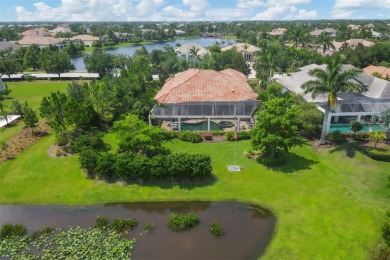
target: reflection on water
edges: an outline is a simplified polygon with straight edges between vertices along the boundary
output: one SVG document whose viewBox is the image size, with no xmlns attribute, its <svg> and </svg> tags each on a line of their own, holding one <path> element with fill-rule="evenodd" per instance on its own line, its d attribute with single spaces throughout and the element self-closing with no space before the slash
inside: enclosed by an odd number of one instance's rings
<svg viewBox="0 0 390 260">
<path fill-rule="evenodd" d="M 157 43 L 149 44 L 144 45 L 146 49 L 150 52 L 154 49 L 162 50 L 165 45 L 169 45 L 175 48 L 177 44 L 183 45 L 189 43 L 194 43 L 198 44 L 203 47 L 207 47 L 215 44 L 217 40 L 223 46 L 236 43 L 236 41 L 232 40 L 228 40 L 222 39 L 224 40 L 213 38 L 197 38 L 193 39 L 177 40 L 161 43 Z M 113 54 L 125 54 L 131 56 L 135 53 L 135 51 L 141 47 L 141 45 L 137 45 L 133 46 L 129 46 L 112 49 L 107 49 L 106 52 Z M 85 65 L 83 61 L 83 57 L 82 56 L 73 58 L 71 60 L 77 71 L 85 70 Z"/>
<path fill-rule="evenodd" d="M 137 242 L 132 254 L 132 259 L 255 259 L 264 252 L 273 234 L 276 219 L 269 211 L 254 205 L 250 205 L 236 202 L 138 202 L 136 203 L 114 203 L 101 205 L 85 206 L 26 205 L 8 205 L 0 206 L 0 224 L 9 223 L 20 223 L 30 228 L 30 232 L 48 226 L 63 228 L 70 226 L 90 227 L 97 216 L 104 216 L 110 219 L 117 218 L 136 218 L 139 224 L 136 229 L 127 235 L 129 239 L 136 238 Z M 176 233 L 168 229 L 167 220 L 171 212 L 182 213 L 195 212 L 200 218 L 201 222 L 197 227 L 189 231 Z M 209 224 L 216 219 L 225 227 L 226 234 L 219 238 L 215 237 L 209 232 Z M 146 222 L 153 222 L 156 228 L 150 233 L 140 235 Z"/>
</svg>

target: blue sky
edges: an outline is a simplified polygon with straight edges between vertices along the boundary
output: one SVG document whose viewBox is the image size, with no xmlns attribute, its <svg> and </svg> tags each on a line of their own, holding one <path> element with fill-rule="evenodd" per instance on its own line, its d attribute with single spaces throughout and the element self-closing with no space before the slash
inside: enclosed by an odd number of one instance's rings
<svg viewBox="0 0 390 260">
<path fill-rule="evenodd" d="M 0 0 L 0 21 L 120 21 L 181 21 L 214 20 L 220 21 L 229 20 L 292 20 L 325 19 L 390 19 L 390 0 Z"/>
</svg>

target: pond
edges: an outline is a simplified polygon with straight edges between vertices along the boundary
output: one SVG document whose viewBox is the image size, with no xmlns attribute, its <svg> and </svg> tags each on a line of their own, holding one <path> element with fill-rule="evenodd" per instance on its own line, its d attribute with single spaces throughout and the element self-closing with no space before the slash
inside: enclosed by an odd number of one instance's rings
<svg viewBox="0 0 390 260">
<path fill-rule="evenodd" d="M 103 216 L 110 219 L 119 218 L 137 218 L 138 226 L 125 237 L 129 239 L 136 239 L 135 247 L 132 252 L 132 259 L 256 259 L 263 254 L 273 235 L 276 219 L 271 212 L 258 206 L 235 202 L 147 202 L 145 203 L 116 203 L 100 205 L 86 206 L 25 205 L 8 205 L 0 206 L 0 224 L 9 223 L 19 223 L 31 228 L 30 232 L 36 229 L 41 229 L 48 226 L 54 226 L 60 228 L 65 228 L 69 226 L 79 226 L 85 228 L 91 227 L 97 216 Z M 181 214 L 191 212 L 199 216 L 200 224 L 196 227 L 188 231 L 176 233 L 167 228 L 168 217 L 172 212 Z M 215 220 L 222 224 L 226 233 L 220 237 L 216 237 L 209 232 L 210 223 Z M 155 228 L 152 232 L 141 235 L 146 222 L 154 222 Z"/>
<path fill-rule="evenodd" d="M 144 45 L 149 52 L 155 49 L 162 50 L 165 45 L 169 45 L 175 48 L 177 44 L 184 45 L 182 44 L 193 43 L 198 44 L 203 47 L 207 47 L 213 45 L 218 41 L 223 43 L 222 46 L 226 46 L 227 45 L 236 43 L 236 41 L 232 40 L 212 38 L 196 38 L 192 39 L 188 39 L 176 40 L 167 42 L 159 43 L 148 44 Z M 106 50 L 107 53 L 116 54 L 125 54 L 131 56 L 135 53 L 135 51 L 141 47 L 141 45 L 137 45 L 133 46 L 129 46 L 111 49 Z M 79 57 L 73 58 L 71 60 L 77 71 L 85 71 L 85 65 L 83 61 L 83 57 Z"/>
</svg>

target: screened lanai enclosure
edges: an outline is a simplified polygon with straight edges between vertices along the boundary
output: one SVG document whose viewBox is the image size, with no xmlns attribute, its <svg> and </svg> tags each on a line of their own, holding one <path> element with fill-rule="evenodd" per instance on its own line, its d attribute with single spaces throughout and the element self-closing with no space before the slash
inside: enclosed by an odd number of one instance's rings
<svg viewBox="0 0 390 260">
<path fill-rule="evenodd" d="M 153 119 L 159 119 L 173 124 L 175 130 L 182 130 L 188 128 L 182 127 L 191 123 L 198 124 L 203 123 L 203 128 L 189 128 L 192 130 L 214 130 L 216 125 L 223 129 L 229 127 L 237 127 L 238 130 L 244 127 L 249 127 L 253 124 L 252 115 L 258 104 L 256 100 L 257 94 L 252 90 L 247 82 L 246 78 L 242 73 L 230 69 L 218 72 L 213 70 L 208 70 L 190 69 L 168 80 L 163 87 L 157 94 L 155 98 L 158 104 L 152 110 L 150 114 L 150 124 Z"/>
</svg>

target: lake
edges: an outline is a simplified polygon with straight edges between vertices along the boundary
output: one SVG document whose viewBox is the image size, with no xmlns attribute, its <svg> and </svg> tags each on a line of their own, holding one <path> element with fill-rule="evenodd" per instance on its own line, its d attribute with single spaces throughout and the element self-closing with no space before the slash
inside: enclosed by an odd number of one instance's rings
<svg viewBox="0 0 390 260">
<path fill-rule="evenodd" d="M 135 247 L 132 252 L 132 259 L 256 259 L 264 253 L 274 233 L 276 219 L 271 212 L 258 206 L 236 202 L 150 202 L 128 203 L 113 203 L 101 205 L 83 206 L 29 205 L 6 205 L 0 206 L 0 224 L 9 223 L 20 223 L 30 228 L 29 232 L 49 226 L 64 228 L 71 226 L 79 226 L 85 228 L 91 227 L 97 216 L 103 216 L 110 219 L 119 218 L 137 218 L 138 226 L 125 237 L 129 239 L 136 239 Z M 200 224 L 191 230 L 183 232 L 173 232 L 167 226 L 168 217 L 172 212 L 182 214 L 191 212 L 199 216 Z M 209 232 L 210 223 L 215 220 L 222 224 L 226 233 L 220 237 L 216 237 Z M 143 234 L 143 225 L 148 222 L 154 222 L 155 228 L 152 232 Z"/>
<path fill-rule="evenodd" d="M 236 40 L 231 40 L 215 38 L 196 38 L 192 39 L 187 39 L 177 40 L 161 43 L 146 44 L 145 47 L 149 52 L 154 49 L 162 50 L 165 45 L 169 45 L 175 48 L 177 44 L 183 45 L 189 43 L 194 43 L 198 44 L 203 47 L 207 47 L 213 45 L 217 41 L 219 42 L 224 41 L 224 46 L 236 43 Z M 133 46 L 129 46 L 112 49 L 107 49 L 106 52 L 113 54 L 125 54 L 131 56 L 135 53 L 135 51 L 141 47 L 141 45 L 137 45 Z M 85 65 L 83 61 L 83 57 L 82 56 L 73 58 L 71 60 L 77 71 L 85 71 Z"/>
</svg>

